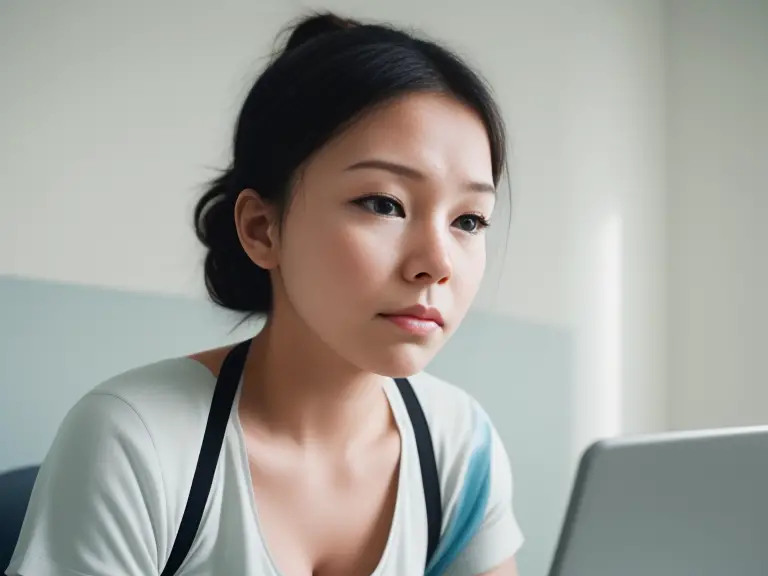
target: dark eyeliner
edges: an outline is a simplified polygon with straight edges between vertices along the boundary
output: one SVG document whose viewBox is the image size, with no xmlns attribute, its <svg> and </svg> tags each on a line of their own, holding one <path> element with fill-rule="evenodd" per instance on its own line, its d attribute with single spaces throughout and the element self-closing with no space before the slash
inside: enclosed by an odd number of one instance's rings
<svg viewBox="0 0 768 576">
<path fill-rule="evenodd" d="M 388 194 L 380 193 L 375 193 L 360 197 L 352 201 L 352 203 L 376 215 L 386 217 L 405 217 L 405 210 L 401 202 L 396 198 Z M 381 214 L 365 204 L 376 200 L 384 200 L 392 203 L 396 210 L 400 214 Z"/>
</svg>

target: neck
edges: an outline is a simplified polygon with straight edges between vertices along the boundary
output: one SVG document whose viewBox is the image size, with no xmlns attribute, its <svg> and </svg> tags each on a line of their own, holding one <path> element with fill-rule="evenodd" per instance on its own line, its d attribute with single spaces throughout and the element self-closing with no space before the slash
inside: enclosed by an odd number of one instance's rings
<svg viewBox="0 0 768 576">
<path fill-rule="evenodd" d="M 382 386 L 385 378 L 356 368 L 332 351 L 294 314 L 273 315 L 262 331 L 254 338 L 244 373 L 243 387 L 239 408 L 242 418 L 255 428 L 279 435 L 303 445 L 316 444 L 334 444 L 347 447 L 379 437 L 393 426 L 392 415 Z"/>
</svg>

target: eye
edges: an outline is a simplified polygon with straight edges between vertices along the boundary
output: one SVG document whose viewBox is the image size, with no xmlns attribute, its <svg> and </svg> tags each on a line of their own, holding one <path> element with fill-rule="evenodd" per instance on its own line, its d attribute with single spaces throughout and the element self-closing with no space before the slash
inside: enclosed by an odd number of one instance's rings
<svg viewBox="0 0 768 576">
<path fill-rule="evenodd" d="M 454 220 L 454 225 L 461 230 L 470 234 L 476 234 L 490 225 L 487 219 L 480 215 L 476 214 L 465 214 Z"/>
<path fill-rule="evenodd" d="M 356 203 L 368 210 L 378 215 L 394 217 L 405 217 L 403 206 L 395 199 L 384 195 L 373 195 L 357 200 Z"/>
</svg>

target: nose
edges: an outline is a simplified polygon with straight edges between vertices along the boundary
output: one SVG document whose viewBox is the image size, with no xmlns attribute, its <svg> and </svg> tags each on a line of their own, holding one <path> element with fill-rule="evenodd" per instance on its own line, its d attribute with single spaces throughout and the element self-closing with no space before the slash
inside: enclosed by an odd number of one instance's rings
<svg viewBox="0 0 768 576">
<path fill-rule="evenodd" d="M 441 231 L 435 226 L 424 226 L 423 230 L 409 239 L 410 245 L 409 255 L 404 265 L 403 274 L 407 281 L 426 285 L 435 284 L 444 284 L 450 279 L 453 269 L 452 259 L 450 253 L 450 239 L 445 231 Z"/>
</svg>

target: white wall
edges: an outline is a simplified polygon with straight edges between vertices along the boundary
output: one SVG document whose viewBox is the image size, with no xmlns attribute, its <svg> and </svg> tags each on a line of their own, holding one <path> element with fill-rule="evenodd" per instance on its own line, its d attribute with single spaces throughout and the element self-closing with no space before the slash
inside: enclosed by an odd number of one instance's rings
<svg viewBox="0 0 768 576">
<path fill-rule="evenodd" d="M 566 163 L 562 181 L 568 217 L 569 233 L 565 252 L 569 267 L 568 293 L 577 343 L 574 407 L 573 454 L 576 459 L 587 444 L 600 437 L 657 430 L 664 427 L 664 291 L 665 287 L 664 244 L 664 96 L 663 11 L 661 2 L 616 2 L 570 3 L 569 42 L 565 48 L 567 77 L 561 96 L 564 102 L 563 135 Z"/>
<path fill-rule="evenodd" d="M 237 108 L 268 53 L 277 30 L 300 13 L 298 2 L 111 2 L 78 0 L 66 3 L 17 0 L 4 4 L 0 26 L 3 84 L 14 88 L 2 92 L 3 128 L 0 132 L 0 183 L 4 208 L 0 214 L 0 273 L 174 294 L 202 295 L 197 246 L 191 231 L 189 211 L 203 181 L 224 163 Z M 484 3 L 496 17 L 488 19 L 477 5 L 447 9 L 439 2 L 364 3 L 346 1 L 313 4 L 423 27 L 468 52 L 490 76 L 507 110 L 518 154 L 515 163 L 515 221 L 508 254 L 514 274 L 490 273 L 491 292 L 483 298 L 487 305 L 498 293 L 497 310 L 560 325 L 564 319 L 562 232 L 567 215 L 559 208 L 561 160 L 556 154 L 562 136 L 558 118 L 562 77 L 558 59 L 561 51 L 547 32 L 566 28 L 550 2 Z"/>
<path fill-rule="evenodd" d="M 14 88 L 2 92 L 0 143 L 0 273 L 162 293 L 203 295 L 198 248 L 191 231 L 189 213 L 203 181 L 224 162 L 236 110 L 268 51 L 276 31 L 305 7 L 326 8 L 418 27 L 452 45 L 480 67 L 497 92 L 510 128 L 513 210 L 506 251 L 504 217 L 492 231 L 495 244 L 479 308 L 548 325 L 573 329 L 579 338 L 576 409 L 581 415 L 574 438 L 575 453 L 589 440 L 619 428 L 630 431 L 659 427 L 663 412 L 658 390 L 663 388 L 663 297 L 663 201 L 661 1 L 605 0 L 523 0 L 462 3 L 394 1 L 262 2 L 160 2 L 25 2 L 4 2 L 0 28 L 0 61 L 5 84 Z M 602 221 L 613 213 L 621 227 L 613 249 L 600 240 Z M 606 250 L 615 252 L 618 272 L 612 276 L 602 259 Z M 620 419 L 609 416 L 623 398 Z M 616 402 L 600 404 L 609 388 Z M 612 357 L 621 361 L 610 367 L 605 360 Z"/>
<path fill-rule="evenodd" d="M 669 202 L 669 309 L 670 331 L 669 378 L 669 425 L 675 429 L 767 423 L 768 419 L 768 213 L 768 3 L 763 0 L 673 0 L 668 10 Z"/>
<path fill-rule="evenodd" d="M 499 94 L 511 131 L 514 215 L 505 262 L 492 267 L 480 307 L 559 326 L 568 323 L 567 253 L 569 221 L 567 171 L 570 141 L 563 122 L 592 108 L 589 102 L 572 103 L 565 60 L 586 46 L 585 59 L 600 51 L 622 53 L 622 36 L 609 33 L 615 22 L 633 30 L 634 2 L 587 2 L 577 11 L 561 0 L 459 3 L 399 1 L 388 3 L 341 0 L 325 2 L 186 2 L 182 3 L 72 1 L 68 3 L 5 1 L 0 26 L 0 50 L 4 85 L 14 87 L 1 93 L 3 128 L 0 132 L 0 186 L 4 208 L 0 214 L 0 273 L 176 294 L 202 295 L 197 247 L 191 233 L 189 211 L 202 181 L 224 162 L 237 108 L 268 51 L 276 31 L 304 7 L 325 7 L 420 27 L 455 47 L 479 65 Z M 618 57 L 601 72 L 599 92 L 609 91 L 615 76 L 626 75 L 634 63 Z M 590 25 L 608 43 L 603 45 L 573 27 L 571 18 L 581 16 L 583 6 L 594 18 Z M 577 146 L 603 145 L 588 129 L 579 133 Z M 613 151 L 620 157 L 634 150 Z"/>
</svg>

